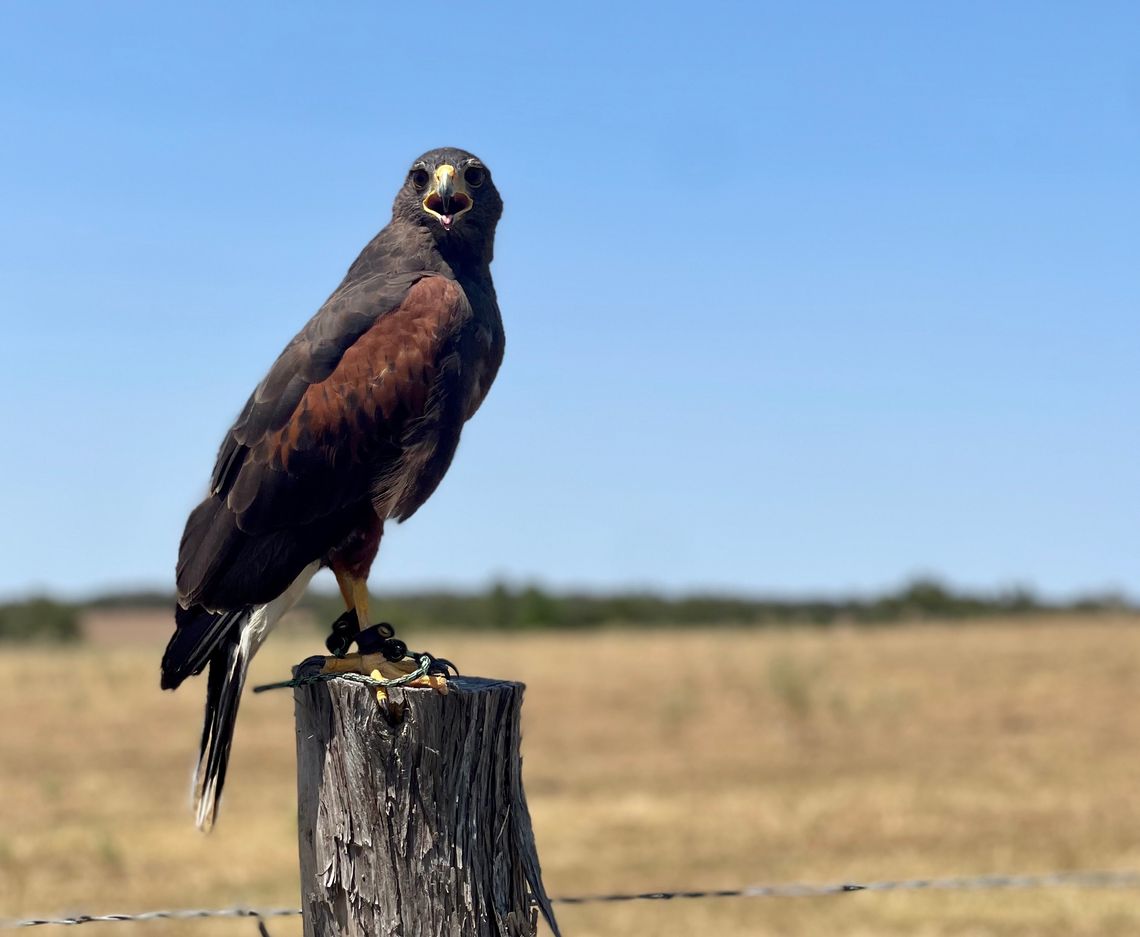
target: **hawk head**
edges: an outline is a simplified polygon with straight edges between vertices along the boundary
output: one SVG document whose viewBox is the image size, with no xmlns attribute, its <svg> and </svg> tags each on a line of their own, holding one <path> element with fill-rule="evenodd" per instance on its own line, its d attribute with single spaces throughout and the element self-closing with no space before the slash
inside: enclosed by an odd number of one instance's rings
<svg viewBox="0 0 1140 937">
<path fill-rule="evenodd" d="M 393 212 L 395 217 L 429 229 L 441 247 L 489 246 L 502 211 L 502 201 L 486 166 L 471 153 L 455 148 L 446 147 L 429 151 L 414 161 L 396 198 Z"/>
</svg>

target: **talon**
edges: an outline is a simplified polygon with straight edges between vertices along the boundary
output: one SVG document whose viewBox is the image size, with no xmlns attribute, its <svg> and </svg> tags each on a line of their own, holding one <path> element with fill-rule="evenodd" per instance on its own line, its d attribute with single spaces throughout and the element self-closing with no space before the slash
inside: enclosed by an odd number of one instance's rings
<svg viewBox="0 0 1140 937">
<path fill-rule="evenodd" d="M 296 675 L 300 677 L 312 676 L 323 672 L 328 658 L 318 655 L 307 658 L 298 665 Z"/>
<path fill-rule="evenodd" d="M 456 665 L 448 659 L 433 657 L 429 666 L 429 673 L 439 674 L 445 677 L 452 675 L 459 677 L 460 673 Z"/>
<path fill-rule="evenodd" d="M 349 673 L 370 674 L 374 679 L 392 680 L 408 676 L 419 668 L 419 661 L 405 657 L 395 661 L 387 659 L 383 653 L 353 653 L 343 657 L 311 658 L 301 666 L 306 667 L 312 662 L 321 662 L 320 673 Z M 448 691 L 446 674 L 430 671 L 403 685 L 407 687 L 430 688 L 445 696 Z M 377 699 L 381 702 L 388 698 L 387 687 L 377 687 Z"/>
<path fill-rule="evenodd" d="M 453 662 L 448 659 L 437 657 L 426 651 L 408 651 L 408 656 L 418 660 L 424 657 L 429 658 L 428 672 L 442 675 L 445 678 L 452 675 L 457 676 L 461 675 L 458 668 Z"/>
<path fill-rule="evenodd" d="M 323 662 L 322 673 L 347 673 L 370 674 L 379 670 L 380 676 L 376 678 L 389 680 L 404 677 L 418 669 L 419 665 L 418 661 L 407 658 L 396 661 L 390 661 L 381 653 L 353 653 L 342 657 L 314 658 Z M 419 682 L 426 679 L 426 675 L 406 685 L 413 686 L 423 686 L 428 684 Z"/>
<path fill-rule="evenodd" d="M 322 662 L 320 673 L 350 673 L 369 674 L 376 680 L 392 680 L 408 676 L 418 670 L 424 657 L 428 660 L 426 672 L 404 686 L 430 688 L 441 694 L 448 693 L 447 680 L 452 673 L 458 676 L 458 668 L 449 660 L 424 652 L 410 652 L 405 642 L 395 637 L 395 628 L 385 621 L 368 627 L 365 610 L 364 627 L 360 628 L 361 618 L 357 609 L 350 608 L 335 621 L 326 645 L 333 657 L 314 659 Z M 378 687 L 376 695 L 381 704 L 388 699 L 387 687 Z M 346 601 L 358 591 L 354 582 L 350 589 L 342 588 L 346 595 Z M 358 648 L 358 653 L 347 653 L 354 642 Z"/>
</svg>

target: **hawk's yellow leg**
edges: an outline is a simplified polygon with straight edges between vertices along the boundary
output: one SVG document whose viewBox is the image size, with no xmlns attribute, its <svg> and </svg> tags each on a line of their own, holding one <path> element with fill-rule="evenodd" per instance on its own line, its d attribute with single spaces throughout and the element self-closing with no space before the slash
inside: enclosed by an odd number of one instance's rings
<svg viewBox="0 0 1140 937">
<path fill-rule="evenodd" d="M 322 673 L 352 673 L 369 674 L 375 679 L 394 679 L 405 676 L 419 668 L 419 662 L 409 659 L 394 662 L 377 653 L 369 654 L 354 653 L 341 658 L 327 657 Z M 336 573 L 336 579 L 347 608 L 355 610 L 361 631 L 371 626 L 368 609 L 369 599 L 366 580 L 352 577 L 346 574 Z M 447 691 L 446 679 L 438 673 L 419 677 L 405 685 L 413 687 L 430 687 L 445 695 Z M 377 699 L 382 702 L 387 696 L 386 689 L 381 687 L 377 689 Z"/>
</svg>

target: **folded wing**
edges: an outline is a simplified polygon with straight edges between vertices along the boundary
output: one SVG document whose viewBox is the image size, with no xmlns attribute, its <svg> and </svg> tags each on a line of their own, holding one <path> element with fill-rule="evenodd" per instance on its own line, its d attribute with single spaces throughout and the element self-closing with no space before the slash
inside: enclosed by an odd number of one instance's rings
<svg viewBox="0 0 1140 937">
<path fill-rule="evenodd" d="M 374 498 L 377 481 L 393 475 L 434 397 L 442 372 L 452 365 L 441 356 L 448 338 L 472 313 L 461 289 L 454 281 L 437 275 L 375 277 L 341 287 L 285 349 L 250 398 L 222 444 L 207 497 L 190 515 L 181 544 L 177 572 L 179 604 L 217 610 L 270 601 L 284 591 L 306 565 L 323 555 L 352 529 L 362 507 Z"/>
</svg>

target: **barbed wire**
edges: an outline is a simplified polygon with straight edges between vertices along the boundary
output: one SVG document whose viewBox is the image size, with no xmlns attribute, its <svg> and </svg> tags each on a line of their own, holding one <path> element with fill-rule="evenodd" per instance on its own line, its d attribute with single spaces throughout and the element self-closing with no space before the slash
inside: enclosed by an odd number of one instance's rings
<svg viewBox="0 0 1140 937">
<path fill-rule="evenodd" d="M 987 890 L 1056 887 L 1140 887 L 1140 870 L 1117 871 L 1074 871 L 1043 874 L 1005 875 L 874 881 L 863 883 L 850 882 L 819 884 L 794 883 L 770 885 L 759 885 L 727 890 L 657 892 L 554 898 L 552 903 L 574 905 L 590 903 L 707 898 L 752 897 L 786 898 L 827 896 L 859 892 L 883 892 L 933 890 Z"/>
<path fill-rule="evenodd" d="M 1056 872 L 1041 874 L 992 875 L 875 881 L 863 883 L 847 882 L 818 884 L 796 883 L 757 885 L 734 889 L 669 891 L 572 896 L 551 899 L 553 904 L 569 905 L 686 899 L 737 898 L 793 898 L 830 896 L 863 892 L 1016 890 L 1057 887 L 1102 888 L 1140 888 L 1140 870 L 1096 870 Z M 258 918 L 260 932 L 267 933 L 261 919 L 301 915 L 300 909 L 256 909 L 236 907 L 225 909 L 189 909 L 149 911 L 130 914 L 80 915 L 64 917 L 0 921 L 0 928 L 10 929 L 37 926 L 68 926 L 91 923 L 219 918 Z"/>
<path fill-rule="evenodd" d="M 161 910 L 133 913 L 94 915 L 87 914 L 53 918 L 34 918 L 23 920 L 0 921 L 0 928 L 10 929 L 46 925 L 68 926 L 91 923 L 118 922 L 142 922 L 160 920 L 182 920 L 216 918 L 269 918 L 301 915 L 300 908 L 256 909 L 236 907 L 225 909 L 195 909 Z"/>
</svg>

